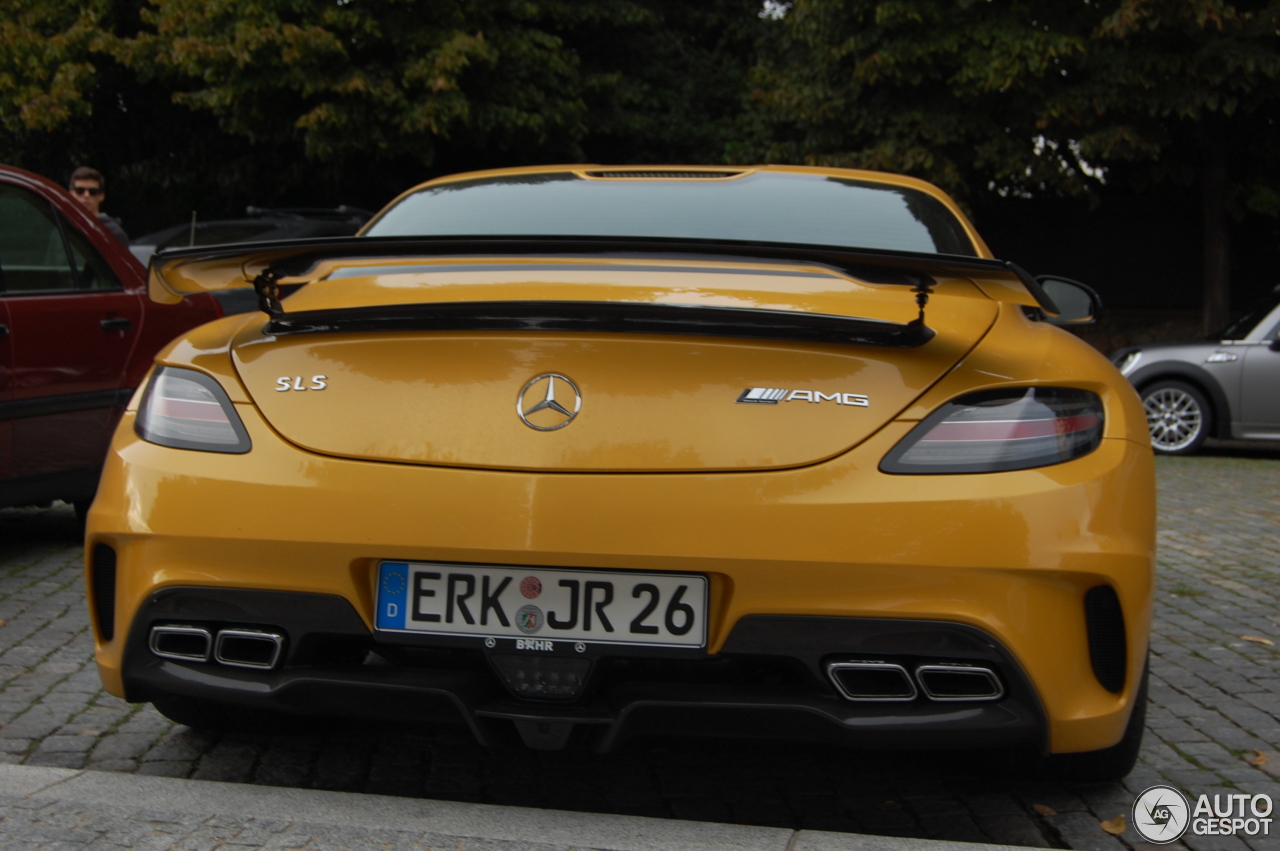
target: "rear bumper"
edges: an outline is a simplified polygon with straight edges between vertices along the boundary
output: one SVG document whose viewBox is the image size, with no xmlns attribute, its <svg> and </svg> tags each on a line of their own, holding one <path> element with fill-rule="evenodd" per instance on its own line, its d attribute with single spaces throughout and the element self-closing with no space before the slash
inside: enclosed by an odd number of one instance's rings
<svg viewBox="0 0 1280 851">
<path fill-rule="evenodd" d="M 467 725 L 483 744 L 496 745 L 519 739 L 534 747 L 559 748 L 574 734 L 587 737 L 604 752 L 639 734 L 662 734 L 803 739 L 870 747 L 924 747 L 1045 746 L 1046 722 L 1039 700 L 1013 656 L 992 637 L 973 627 L 943 622 L 857 618 L 753 616 L 738 622 L 718 655 L 654 650 L 636 656 L 618 648 L 592 649 L 586 692 L 570 703 L 533 702 L 509 696 L 492 664 L 492 657 L 512 654 L 509 638 L 488 649 L 483 639 L 398 638 L 392 645 L 370 631 L 347 601 L 329 595 L 186 587 L 161 590 L 148 599 L 131 624 L 125 652 L 125 696 L 136 702 L 172 694 L 304 715 L 330 715 L 394 722 L 458 722 Z M 873 659 L 914 671 L 921 665 L 967 665 L 993 671 L 1003 687 L 999 701 L 934 701 L 922 693 L 905 702 L 852 701 L 840 696 L 825 672 L 828 661 Z M 210 632 L 247 627 L 284 635 L 286 648 L 274 668 L 257 670 L 204 661 L 163 658 L 150 649 L 149 634 L 155 626 L 182 625 Z M 537 658 L 579 659 L 571 642 L 554 642 L 556 649 Z"/>
<path fill-rule="evenodd" d="M 821 729 L 843 739 L 890 746 L 1038 742 L 1054 753 L 1095 750 L 1119 742 L 1132 708 L 1149 632 L 1154 544 L 1154 474 L 1149 449 L 1110 437 L 1091 455 L 1056 467 L 990 475 L 888 476 L 876 465 L 912 424 L 892 423 L 856 449 L 821 465 L 763 473 L 648 475 L 533 474 L 369 463 L 305 453 L 280 441 L 250 406 L 237 405 L 255 446 L 243 457 L 177 450 L 144 443 L 133 436 L 131 412 L 120 425 L 88 523 L 86 553 L 108 546 L 115 556 L 112 599 L 94 596 L 97 659 L 104 683 L 113 694 L 147 700 L 148 689 L 313 711 L 351 712 L 373 696 L 404 721 L 425 717 L 424 695 L 487 738 L 488 720 L 572 715 L 580 709 L 516 702 L 503 692 L 451 670 L 332 670 L 311 664 L 270 674 L 210 669 L 137 656 L 135 635 L 157 595 L 179 587 L 307 594 L 339 599 L 369 641 L 379 559 L 701 573 L 709 579 L 708 644 L 698 657 L 710 662 L 778 655 L 744 648 L 747 625 L 765 617 L 788 623 L 923 622 L 977 630 L 999 648 L 1006 683 L 1023 682 L 1026 695 L 977 707 L 923 703 L 856 706 L 841 699 L 809 661 L 809 684 L 777 698 L 767 682 L 669 683 L 657 694 L 633 684 L 590 706 L 603 720 L 567 719 L 616 730 L 615 739 L 644 727 L 677 724 L 682 732 L 732 730 L 725 718 L 768 714 L 767 722 L 747 721 L 746 728 Z M 1099 585 L 1114 589 L 1125 624 L 1127 676 L 1119 692 L 1103 687 L 1093 668 L 1084 600 Z M 876 651 L 818 642 L 824 653 Z M 173 621 L 220 619 L 195 610 Z"/>
</svg>

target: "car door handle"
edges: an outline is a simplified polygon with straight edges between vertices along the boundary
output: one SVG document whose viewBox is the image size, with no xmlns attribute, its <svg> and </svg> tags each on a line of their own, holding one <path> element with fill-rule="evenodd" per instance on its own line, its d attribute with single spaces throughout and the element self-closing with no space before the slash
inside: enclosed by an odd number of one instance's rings
<svg viewBox="0 0 1280 851">
<path fill-rule="evenodd" d="M 115 330 L 119 330 L 124 331 L 128 330 L 132 327 L 132 323 L 130 319 L 122 317 L 101 320 L 100 324 L 103 329 L 108 331 Z"/>
<path fill-rule="evenodd" d="M 8 326 L 4 324 L 0 324 L 0 340 L 8 337 L 10 333 Z"/>
</svg>

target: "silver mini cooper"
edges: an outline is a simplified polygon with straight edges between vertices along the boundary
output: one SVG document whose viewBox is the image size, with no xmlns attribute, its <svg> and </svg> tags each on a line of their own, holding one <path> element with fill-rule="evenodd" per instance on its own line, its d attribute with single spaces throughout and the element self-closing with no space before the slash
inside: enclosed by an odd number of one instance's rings
<svg viewBox="0 0 1280 851">
<path fill-rule="evenodd" d="M 1156 343 L 1120 349 L 1111 358 L 1138 391 L 1145 406 L 1154 451 L 1161 454 L 1180 455 L 1197 451 L 1207 437 L 1280 441 L 1280 286 L 1272 294 L 1217 336 L 1207 340 Z"/>
</svg>

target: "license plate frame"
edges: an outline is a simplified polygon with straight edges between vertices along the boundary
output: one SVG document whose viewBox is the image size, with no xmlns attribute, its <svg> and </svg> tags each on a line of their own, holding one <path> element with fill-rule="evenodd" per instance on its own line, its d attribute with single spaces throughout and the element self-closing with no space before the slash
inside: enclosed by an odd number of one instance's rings
<svg viewBox="0 0 1280 851">
<path fill-rule="evenodd" d="M 374 621 L 377 632 L 489 639 L 535 639 L 659 648 L 705 649 L 708 635 L 709 581 L 705 574 L 601 569 L 554 568 L 431 562 L 384 559 L 377 563 Z"/>
</svg>

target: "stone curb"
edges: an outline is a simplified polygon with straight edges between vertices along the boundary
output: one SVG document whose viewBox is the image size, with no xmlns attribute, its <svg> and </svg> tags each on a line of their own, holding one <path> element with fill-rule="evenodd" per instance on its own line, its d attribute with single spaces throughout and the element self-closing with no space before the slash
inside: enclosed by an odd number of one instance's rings
<svg viewBox="0 0 1280 851">
<path fill-rule="evenodd" d="M 1015 847 L 698 822 L 402 798 L 352 793 L 273 787 L 18 765 L 0 765 L 0 797 L 21 800 L 23 806 L 71 805 L 100 812 L 104 817 L 144 821 L 159 813 L 201 817 L 261 818 L 281 822 L 329 827 L 349 838 L 352 832 L 394 830 L 460 840 L 456 847 L 465 847 L 468 840 L 491 843 L 490 847 L 513 843 L 605 851 L 1016 851 Z M 0 841 L 5 833 L 0 819 Z"/>
</svg>

